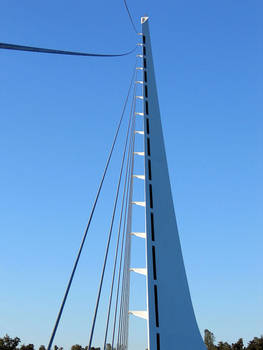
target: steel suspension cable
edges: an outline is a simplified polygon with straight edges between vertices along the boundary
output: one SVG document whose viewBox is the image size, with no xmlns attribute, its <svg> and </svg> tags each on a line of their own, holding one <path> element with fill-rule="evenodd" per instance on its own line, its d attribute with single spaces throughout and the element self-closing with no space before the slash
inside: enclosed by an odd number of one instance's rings
<svg viewBox="0 0 263 350">
<path fill-rule="evenodd" d="M 125 340 L 128 329 L 127 328 L 128 322 L 127 324 L 128 319 L 129 301 L 129 280 L 130 270 L 129 272 L 130 264 L 130 257 L 129 259 L 130 252 L 131 236 L 130 238 L 131 226 L 129 222 L 128 224 L 126 233 L 127 237 L 127 246 L 126 253 L 125 274 L 125 278 L 124 276 L 125 281 L 123 285 L 123 299 L 122 314 L 122 318 L 120 327 L 119 338 L 119 343 L 120 347 L 125 346 Z M 128 217 L 129 221 L 131 220 Z M 130 218 L 130 214 L 128 214 L 129 216 Z"/>
<path fill-rule="evenodd" d="M 128 291 L 129 261 L 129 252 L 130 234 L 129 236 L 130 230 L 130 221 L 132 205 L 131 203 L 132 199 L 133 185 L 133 180 L 132 176 L 133 172 L 134 158 L 133 154 L 134 150 L 134 134 L 133 137 L 132 157 L 131 174 L 131 181 L 129 197 L 128 202 L 129 200 L 128 207 L 128 214 L 126 232 L 125 255 L 123 274 L 122 292 L 120 310 L 120 317 L 119 322 L 118 333 L 117 350 L 123 344 L 124 336 L 123 336 L 125 328 L 126 321 L 126 317 L 128 313 L 127 306 L 128 299 L 128 295 L 129 291 Z"/>
<path fill-rule="evenodd" d="M 80 56 L 99 57 L 117 57 L 124 56 L 128 55 L 132 53 L 136 50 L 136 47 L 133 49 L 129 51 L 123 53 L 113 54 L 104 54 L 92 53 L 82 52 L 70 51 L 53 49 L 36 47 L 31 46 L 27 46 L 15 44 L 5 43 L 0 43 L 0 49 L 4 49 L 8 50 L 19 51 L 29 52 L 40 53 L 54 54 L 61 55 Z"/>
<path fill-rule="evenodd" d="M 119 299 L 120 283 L 121 271 L 122 273 L 123 254 L 124 248 L 125 236 L 126 230 L 125 232 L 126 226 L 126 222 L 124 221 L 122 236 L 121 250 L 121 254 L 119 264 L 119 269 L 117 287 L 116 297 L 115 306 L 114 316 L 113 329 L 111 345 L 112 350 L 114 347 L 115 334 L 117 317 L 118 307 Z M 124 218 L 126 218 L 127 210 L 129 188 L 130 186 L 130 179 L 129 177 L 128 182 L 126 197 L 125 207 L 125 211 Z M 129 164 L 129 168 L 130 170 L 130 166 Z M 127 172 L 130 173 L 130 171 Z"/>
<path fill-rule="evenodd" d="M 125 236 L 126 230 L 126 222 L 127 212 L 129 200 L 129 191 L 131 179 L 131 173 L 130 168 L 131 170 L 132 151 L 133 147 L 131 143 L 130 148 L 129 160 L 128 179 L 128 183 L 126 197 L 125 208 L 124 221 L 122 237 L 121 250 L 121 254 L 119 264 L 118 280 L 117 285 L 117 289 L 115 307 L 114 318 L 113 327 L 111 347 L 113 350 L 114 346 L 115 334 L 117 317 L 118 309 L 119 298 L 120 284 L 122 268 L 123 257 Z"/>
<path fill-rule="evenodd" d="M 135 25 L 130 12 L 127 4 L 126 0 L 124 0 L 124 2 L 128 15 L 130 19 L 130 21 L 136 34 L 138 33 L 138 32 Z"/>
<path fill-rule="evenodd" d="M 131 233 L 132 214 L 133 204 L 132 206 L 133 188 L 133 177 L 132 177 L 134 166 L 134 150 L 135 138 L 135 134 L 133 134 L 133 148 L 132 153 L 133 157 L 132 157 L 131 178 L 130 197 L 129 201 L 128 222 L 127 230 L 128 248 L 127 252 L 128 258 L 127 256 L 126 279 L 126 289 L 125 308 L 124 319 L 123 340 L 124 348 L 127 342 L 128 335 L 129 307 L 130 285 L 130 268 L 131 246 L 131 238 L 130 231 Z"/>
<path fill-rule="evenodd" d="M 127 309 L 128 297 L 128 277 L 129 273 L 128 269 L 129 263 L 128 265 L 129 257 L 128 259 L 129 252 L 128 254 L 129 250 L 130 239 L 127 234 L 127 247 L 126 252 L 127 258 L 126 256 L 125 271 L 125 276 L 124 291 L 123 289 L 124 295 L 123 302 L 122 315 L 121 326 L 119 338 L 119 343 L 121 349 L 123 347 L 125 342 L 124 341 L 125 337 L 126 325 Z M 127 232 L 129 231 L 127 228 Z"/>
<path fill-rule="evenodd" d="M 127 231 L 128 224 L 126 224 L 125 231 L 126 238 L 125 242 L 125 246 L 124 265 L 123 269 L 122 288 L 122 292 L 120 308 L 120 312 L 119 325 L 121 324 L 122 326 L 125 313 L 124 308 L 125 293 L 126 289 L 126 285 L 127 269 L 127 239 L 128 239 L 127 235 L 128 229 Z M 129 207 L 129 201 L 130 197 L 128 194 L 128 209 Z M 127 211 L 127 216 L 126 220 L 128 220 L 128 213 Z M 130 193 L 130 188 L 129 191 Z M 119 344 L 119 341 L 118 342 Z"/>
<path fill-rule="evenodd" d="M 120 310 L 119 325 L 118 330 L 117 345 L 117 349 L 119 349 L 121 344 L 122 344 L 122 334 L 124 326 L 125 310 L 126 291 L 127 285 L 126 280 L 127 282 L 127 260 L 128 254 L 127 256 L 128 242 L 128 236 L 127 234 L 128 230 L 126 226 L 126 233 L 125 250 L 125 254 L 123 271 L 122 284 L 122 290 L 121 297 Z"/>
<path fill-rule="evenodd" d="M 128 269 L 128 288 L 127 286 L 128 294 L 127 298 L 126 315 L 126 321 L 124 337 L 124 344 L 125 348 L 127 348 L 129 331 L 129 310 L 130 292 L 130 276 L 131 272 L 130 272 L 131 254 L 131 243 L 132 245 L 131 237 L 129 237 L 129 252 Z"/>
<path fill-rule="evenodd" d="M 127 269 L 127 280 L 126 284 L 127 284 L 126 290 L 126 294 L 125 313 L 124 323 L 123 336 L 123 344 L 125 348 L 127 345 L 128 334 L 129 320 L 129 306 L 130 286 L 130 267 L 131 247 L 131 238 L 129 234 L 128 239 L 128 250 Z M 131 232 L 131 218 L 132 214 L 130 211 L 130 216 L 128 232 Z"/>
<path fill-rule="evenodd" d="M 132 224 L 132 216 L 133 206 L 132 202 L 133 194 L 133 181 L 134 183 L 133 176 L 131 177 L 130 198 L 130 209 L 128 213 L 129 215 L 129 225 L 127 233 L 128 241 L 128 248 L 127 271 L 127 275 L 126 300 L 125 319 L 123 337 L 123 345 L 125 350 L 128 346 L 129 324 L 129 313 L 130 291 L 130 277 L 131 271 L 130 273 L 131 257 L 131 247 L 132 241 L 131 236 L 129 233 L 131 232 Z M 133 153 L 132 162 L 131 172 L 133 175 L 134 165 L 134 152 L 135 138 L 135 134 L 134 132 L 133 139 L 133 146 L 132 155 Z"/>
<path fill-rule="evenodd" d="M 126 256 L 125 273 L 125 278 L 124 291 L 123 289 L 124 294 L 123 309 L 122 326 L 121 330 L 120 341 L 121 345 L 125 345 L 125 335 L 127 332 L 127 322 L 129 306 L 129 287 L 130 265 L 130 260 L 129 258 L 130 252 L 131 236 L 130 237 L 131 228 L 132 205 L 131 203 L 132 201 L 133 185 L 133 177 L 132 179 L 133 167 L 134 157 L 132 157 L 131 176 L 131 183 L 129 197 L 129 205 L 128 209 L 127 226 L 126 230 L 127 242 Z M 132 151 L 132 156 L 133 154 L 133 149 Z M 133 146 L 134 148 L 134 144 L 133 142 Z"/>
<path fill-rule="evenodd" d="M 126 108 L 129 98 L 135 75 L 136 69 L 136 63 L 132 75 L 128 91 L 121 114 L 121 115 L 113 141 L 106 163 L 104 170 L 97 192 L 92 208 L 90 215 L 80 246 L 76 259 L 74 263 L 72 271 L 69 279 L 63 299 L 57 316 L 53 330 L 51 334 L 47 349 L 50 350 L 52 346 L 53 342 L 64 308 L 71 286 L 78 264 L 81 255 L 86 239 L 88 232 L 94 213 L 100 194 L 104 181 L 111 159 L 119 133 L 120 128 L 123 120 Z"/>
<path fill-rule="evenodd" d="M 127 249 L 128 239 L 127 232 L 128 232 L 127 228 L 127 224 L 126 223 L 125 232 L 125 238 L 126 236 L 125 245 L 124 264 L 123 268 L 122 287 L 122 291 L 120 307 L 119 325 L 119 329 L 123 327 L 124 320 L 125 314 L 125 308 L 124 310 L 125 299 L 126 284 L 127 276 Z M 117 350 L 119 347 L 119 343 L 121 343 L 120 338 L 121 338 L 118 330 L 118 337 L 117 346 Z M 128 198 L 128 208 L 129 206 L 129 196 Z M 128 211 L 127 213 L 127 220 L 128 218 Z"/>
<path fill-rule="evenodd" d="M 81 56 L 96 57 L 105 57 L 103 58 L 110 57 L 119 57 L 128 55 L 132 53 L 136 50 L 136 47 L 131 50 L 128 51 L 123 53 L 111 54 L 107 54 L 91 53 L 75 51 L 62 50 L 45 48 L 17 44 L 9 43 L 4 43 L 0 42 L 0 49 L 28 52 L 39 53 L 55 54 L 60 55 Z M 138 32 L 136 28 L 130 12 L 126 2 L 126 0 L 124 0 L 125 7 L 134 30 L 137 34 Z"/>
<path fill-rule="evenodd" d="M 104 279 L 105 270 L 107 262 L 109 249 L 112 235 L 113 226 L 115 218 L 116 211 L 119 195 L 120 188 L 122 177 L 127 148 L 128 139 L 129 135 L 129 127 L 128 129 L 126 139 L 125 146 L 122 159 L 121 168 L 118 182 L 117 189 L 115 197 L 114 205 L 111 222 L 108 238 L 107 243 L 106 249 L 103 266 L 101 276 L 98 293 L 96 303 L 93 319 L 90 336 L 88 348 L 89 349 L 91 348 L 93 337 L 96 321 L 99 304 L 100 300 L 102 287 Z M 132 116 L 131 114 L 130 118 L 130 120 Z M 130 123 L 129 126 L 130 128 Z"/>
<path fill-rule="evenodd" d="M 124 186 L 122 202 L 121 207 L 121 212 L 120 216 L 118 232 L 117 237 L 117 242 L 115 252 L 114 262 L 114 266 L 112 276 L 111 288 L 110 293 L 108 309 L 107 317 L 106 326 L 103 349 L 105 350 L 106 346 L 108 331 L 111 309 L 113 292 L 115 281 L 115 277 L 117 264 L 117 260 L 119 251 L 119 246 L 122 221 L 124 205 L 125 193 L 126 186 L 128 174 L 129 164 L 129 157 L 130 155 L 128 150 L 127 158 L 127 162 L 125 174 Z M 133 109 L 133 105 L 135 101 L 136 96 L 135 95 L 135 89 L 133 95 L 133 100 L 131 109 L 130 113 L 130 117 L 128 133 L 130 133 L 129 138 L 127 133 L 127 137 L 125 145 L 125 153 L 128 145 L 128 138 L 130 139 L 129 144 L 131 145 L 133 133 L 134 133 L 134 120 L 133 122 L 134 116 L 132 115 Z"/>
</svg>

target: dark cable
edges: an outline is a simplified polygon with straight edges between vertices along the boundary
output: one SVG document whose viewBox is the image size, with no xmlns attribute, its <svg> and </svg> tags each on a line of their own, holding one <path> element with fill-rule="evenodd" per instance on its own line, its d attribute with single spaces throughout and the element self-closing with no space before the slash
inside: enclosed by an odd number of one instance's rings
<svg viewBox="0 0 263 350">
<path fill-rule="evenodd" d="M 133 72 L 130 84 L 121 115 L 121 116 L 114 138 L 111 148 L 101 180 L 93 205 L 87 226 L 86 227 L 82 241 L 74 264 L 66 290 L 65 294 L 62 301 L 52 333 L 48 345 L 47 350 L 50 350 L 59 324 L 62 314 L 70 289 L 74 276 L 83 248 L 87 235 L 93 216 L 97 203 L 102 187 L 107 171 L 112 155 L 116 142 L 124 115 L 129 97 L 135 74 L 136 69 L 134 69 Z"/>
<path fill-rule="evenodd" d="M 110 228 L 108 236 L 107 244 L 106 249 L 101 276 L 98 293 L 96 303 L 91 330 L 89 342 L 88 349 L 92 349 L 91 348 L 93 337 L 96 321 L 97 315 L 100 299 L 102 287 L 103 284 L 105 271 L 107 262 L 109 249 L 112 235 L 113 226 L 115 218 L 116 211 L 119 195 L 120 188 L 125 160 L 126 154 L 129 135 L 130 126 L 130 122 L 129 124 L 126 137 L 125 147 L 124 148 L 120 171 L 118 183 L 115 197 L 113 210 Z M 130 117 L 130 121 L 132 117 L 132 115 L 131 114 Z"/>
<path fill-rule="evenodd" d="M 131 179 L 130 194 L 129 205 L 128 216 L 127 229 L 128 249 L 127 253 L 128 257 L 127 260 L 126 275 L 127 273 L 126 280 L 126 286 L 125 290 L 126 294 L 125 299 L 125 310 L 124 317 L 125 315 L 124 322 L 123 339 L 123 343 L 124 347 L 127 346 L 128 333 L 129 311 L 129 307 L 130 285 L 130 271 L 131 249 L 131 236 L 130 234 L 131 230 L 132 214 L 133 204 L 132 206 L 133 188 L 133 177 L 132 177 L 134 166 L 134 154 L 135 136 L 135 132 L 133 135 L 132 163 L 131 166 Z M 134 112 L 135 114 L 135 109 Z"/>
<path fill-rule="evenodd" d="M 124 216 L 124 221 L 122 237 L 121 252 L 121 254 L 119 264 L 118 280 L 117 285 L 117 289 L 115 307 L 112 338 L 112 350 L 114 347 L 115 334 L 118 308 L 119 300 L 120 284 L 122 268 L 123 263 L 124 243 L 126 235 L 125 236 L 126 232 L 127 214 L 129 201 L 130 197 L 129 196 L 130 190 L 130 185 L 132 176 L 131 169 L 133 147 L 132 142 L 134 142 L 134 138 L 130 139 L 132 140 L 130 147 L 129 157 L 128 182 L 127 190 L 126 195 L 125 211 Z M 120 309 L 120 313 L 119 317 L 121 317 L 121 311 Z M 134 131 L 134 127 L 133 125 L 133 129 Z"/>
<path fill-rule="evenodd" d="M 123 195 L 121 207 L 121 211 L 118 231 L 116 248 L 115 252 L 114 265 L 112 277 L 111 289 L 110 294 L 108 310 L 106 326 L 104 342 L 103 350 L 107 349 L 106 348 L 106 346 L 108 331 L 109 323 L 111 311 L 112 299 L 114 286 L 115 282 L 115 278 L 119 249 L 119 245 L 121 233 L 122 219 L 125 200 L 126 185 L 128 176 L 129 164 L 129 150 L 128 152 L 126 170 L 124 185 Z M 131 122 L 133 121 L 132 115 L 133 109 L 131 106 L 130 117 L 130 124 L 128 129 L 128 134 L 129 133 L 130 126 L 131 124 L 130 138 L 130 143 L 129 141 L 130 144 L 132 140 L 133 124 L 135 124 Z M 128 135 L 127 133 L 127 137 L 125 146 L 125 150 L 126 150 L 128 143 Z M 133 103 L 135 102 L 136 95 L 135 97 L 135 92 L 134 90 Z"/>
<path fill-rule="evenodd" d="M 126 0 L 124 0 L 124 3 L 128 14 L 132 25 L 134 30 L 136 34 L 138 34 L 138 30 L 137 30 L 133 20 L 131 14 L 127 5 Z"/>
<path fill-rule="evenodd" d="M 131 153 L 132 151 L 131 174 L 131 182 L 129 191 L 128 208 L 127 223 L 126 232 L 125 255 L 123 271 L 122 284 L 122 290 L 120 310 L 119 323 L 117 341 L 117 350 L 121 349 L 124 344 L 125 325 L 127 324 L 128 311 L 129 297 L 129 292 L 128 288 L 129 282 L 129 263 L 130 237 L 129 233 L 131 232 L 131 218 L 132 204 L 133 182 L 132 173 L 133 175 L 134 159 L 133 155 L 134 149 L 134 134 L 133 136 L 133 143 Z"/>
<path fill-rule="evenodd" d="M 118 54 L 104 54 L 88 53 L 82 52 L 68 51 L 52 49 L 33 47 L 14 44 L 4 43 L 0 43 L 0 49 L 14 50 L 19 51 L 33 52 L 40 53 L 56 54 L 65 55 L 81 56 L 102 57 L 115 57 L 124 56 L 128 55 L 132 53 L 136 50 L 136 46 L 134 49 L 124 53 Z"/>
</svg>

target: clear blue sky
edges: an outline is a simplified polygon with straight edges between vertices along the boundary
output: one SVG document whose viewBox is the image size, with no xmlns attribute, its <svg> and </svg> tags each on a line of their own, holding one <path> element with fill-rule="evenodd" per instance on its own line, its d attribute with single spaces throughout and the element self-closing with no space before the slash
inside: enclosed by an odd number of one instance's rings
<svg viewBox="0 0 263 350">
<path fill-rule="evenodd" d="M 129 1 L 132 14 L 139 26 L 139 16 L 150 14 L 152 43 L 171 181 L 182 246 L 194 306 L 201 333 L 206 327 L 214 332 L 217 339 L 233 342 L 242 336 L 246 341 L 263 333 L 262 225 L 263 221 L 263 140 L 263 43 L 263 0 L 220 0 L 141 1 Z M 46 344 L 52 327 L 65 286 L 87 219 L 126 92 L 135 56 L 113 59 L 77 58 L 1 51 L 0 120 L 0 234 L 1 240 L 0 273 L 0 336 L 6 333 L 21 337 L 24 343 Z M 0 41 L 45 47 L 93 52 L 122 52 L 134 48 L 137 38 L 132 29 L 122 1 L 65 1 L 2 0 L 0 6 Z M 103 200 L 100 204 L 55 342 L 67 349 L 76 342 L 87 345 L 98 276 L 98 268 L 104 247 L 97 245 L 105 239 L 108 222 L 105 218 L 111 210 L 112 182 L 107 180 Z M 130 349 L 146 348 L 141 331 Z M 94 343 L 100 345 L 102 331 L 97 330 Z"/>
</svg>

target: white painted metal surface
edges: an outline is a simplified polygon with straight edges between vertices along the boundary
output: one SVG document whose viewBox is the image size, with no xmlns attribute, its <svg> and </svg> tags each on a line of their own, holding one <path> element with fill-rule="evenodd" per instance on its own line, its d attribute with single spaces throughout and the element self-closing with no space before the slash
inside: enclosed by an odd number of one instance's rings
<svg viewBox="0 0 263 350">
<path fill-rule="evenodd" d="M 132 204 L 139 206 L 145 207 L 146 205 L 147 204 L 143 201 L 133 201 Z"/>
<path fill-rule="evenodd" d="M 134 178 L 139 178 L 137 179 L 145 180 L 145 175 L 135 175 L 137 174 L 133 175 Z"/>
<path fill-rule="evenodd" d="M 130 271 L 132 271 L 139 274 L 146 276 L 147 274 L 147 269 L 145 268 L 130 268 Z"/>
<path fill-rule="evenodd" d="M 137 237 L 144 238 L 145 240 L 146 236 L 146 233 L 138 232 L 131 232 L 131 235 L 133 235 Z"/>
<path fill-rule="evenodd" d="M 131 314 L 137 317 L 142 318 L 147 320 L 148 318 L 148 312 L 146 311 L 129 311 L 129 314 Z"/>
</svg>

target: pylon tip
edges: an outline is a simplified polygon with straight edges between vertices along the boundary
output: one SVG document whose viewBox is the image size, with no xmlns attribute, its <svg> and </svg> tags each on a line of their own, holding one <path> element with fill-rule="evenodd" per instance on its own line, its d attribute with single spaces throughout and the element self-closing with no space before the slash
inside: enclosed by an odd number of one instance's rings
<svg viewBox="0 0 263 350">
<path fill-rule="evenodd" d="M 145 17 L 141 17 L 141 24 L 145 23 L 149 18 L 148 16 L 143 16 Z"/>
</svg>

